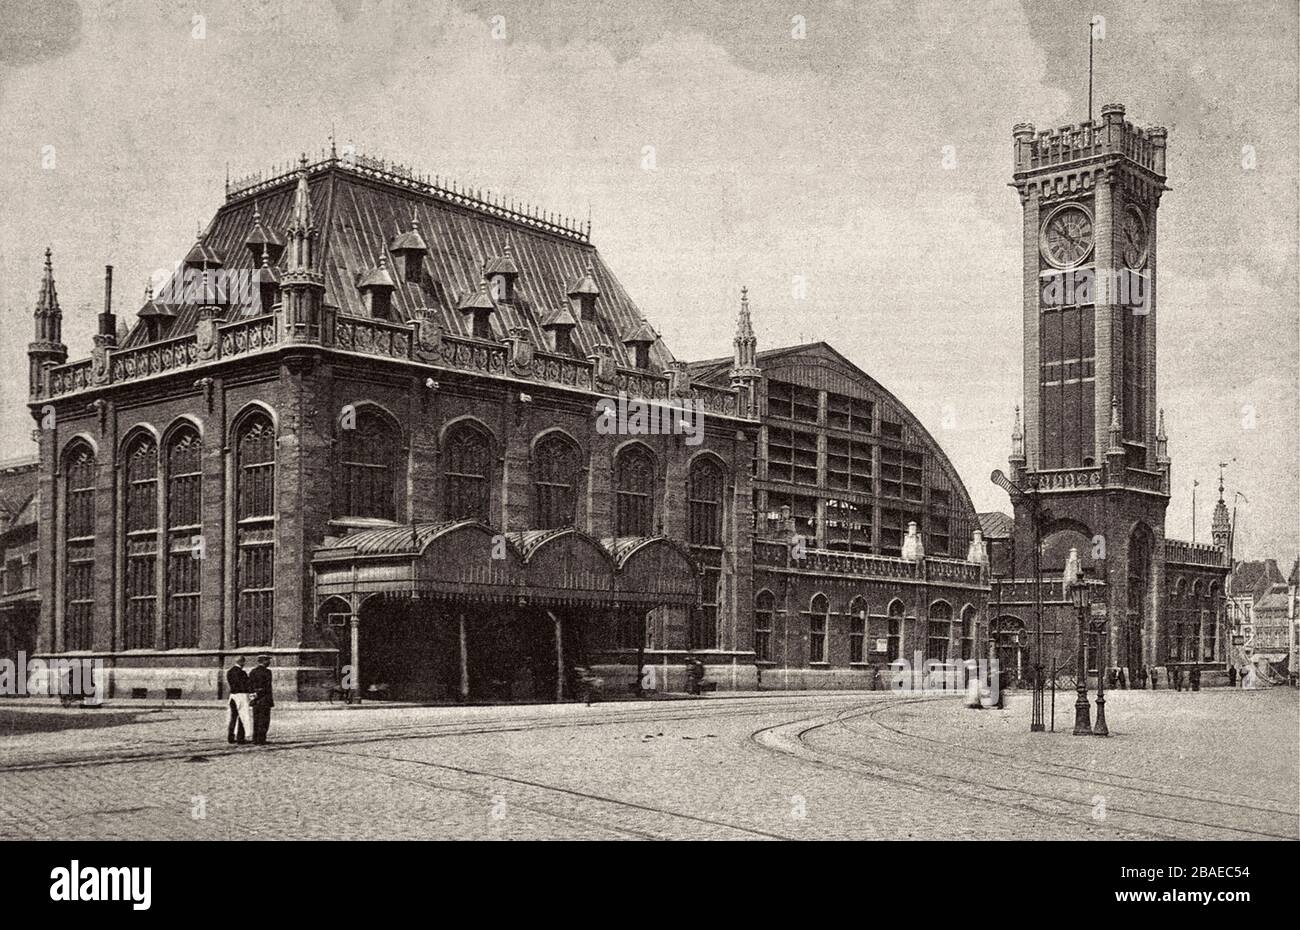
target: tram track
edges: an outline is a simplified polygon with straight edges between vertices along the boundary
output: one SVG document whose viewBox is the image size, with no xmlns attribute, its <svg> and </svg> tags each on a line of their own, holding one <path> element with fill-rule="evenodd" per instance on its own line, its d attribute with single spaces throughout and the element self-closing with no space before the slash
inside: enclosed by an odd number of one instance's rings
<svg viewBox="0 0 1300 930">
<path fill-rule="evenodd" d="M 633 812 L 638 816 L 649 815 L 695 826 L 724 830 L 740 838 L 774 840 L 793 840 L 797 838 L 736 824 L 725 820 L 670 810 L 657 805 L 617 798 L 507 774 L 413 758 L 346 752 L 334 749 L 317 749 L 313 751 L 330 756 L 337 764 L 437 791 L 448 791 L 469 795 L 489 802 L 493 796 L 488 789 L 476 790 L 348 762 L 339 762 L 337 757 L 343 755 L 372 760 L 413 765 L 462 776 L 550 794 L 590 805 L 610 807 Z M 613 825 L 589 816 L 562 812 L 536 802 L 522 801 L 512 797 L 508 802 L 508 807 L 518 807 L 556 819 L 585 825 L 634 838 L 659 840 L 676 838 L 678 834 L 670 831 L 653 832 L 624 825 Z"/>
<path fill-rule="evenodd" d="M 276 739 L 257 750 L 263 752 L 278 752 L 334 746 L 360 745 L 380 742 L 528 732 L 541 730 L 621 724 L 681 722 L 747 716 L 779 709 L 779 705 L 799 700 L 788 695 L 693 701 L 674 701 L 671 713 L 661 705 L 628 703 L 627 709 L 610 712 L 613 702 L 592 705 L 593 715 L 554 717 L 519 715 L 483 721 L 464 720 L 351 727 L 329 734 L 302 738 Z M 229 746 L 206 736 L 169 740 L 149 740 L 160 748 L 147 751 L 130 750 L 67 758 L 45 759 L 0 763 L 0 774 L 9 773 L 96 767 L 201 757 L 205 759 L 246 754 L 250 748 Z M 843 705 L 851 696 L 821 696 L 810 701 L 800 701 L 800 708 Z"/>
<path fill-rule="evenodd" d="M 796 758 L 815 767 L 844 772 L 866 779 L 951 797 L 954 793 L 976 803 L 1056 819 L 1077 826 L 1098 827 L 1092 817 L 1094 798 L 1083 799 L 1046 791 L 1039 791 L 917 765 L 896 757 L 879 759 L 812 745 L 812 735 L 836 726 L 863 736 L 869 740 L 909 749 L 903 741 L 883 739 L 847 726 L 847 721 L 864 718 L 874 719 L 890 709 L 938 698 L 920 698 L 844 710 L 825 719 L 813 718 L 761 728 L 750 733 L 750 741 L 766 751 Z M 1124 806 L 1107 801 L 1107 817 L 1114 812 L 1154 823 L 1139 825 L 1106 825 L 1108 830 L 1156 839 L 1182 839 L 1184 834 L 1167 832 L 1170 824 L 1200 827 L 1241 836 L 1272 839 L 1296 839 L 1293 835 Z M 1040 767 L 1035 770 L 1050 777 L 1097 785 L 1121 792 L 1134 789 L 1105 783 L 1070 772 L 1062 772 Z M 1215 803 L 1203 798 L 1162 789 L 1161 796 L 1194 805 Z M 1294 816 L 1294 812 L 1258 807 L 1256 811 Z M 911 734 L 891 728 L 892 732 L 913 739 Z M 1088 810 L 1088 815 L 1076 814 L 1074 810 Z M 939 742 L 916 737 L 917 742 Z"/>
</svg>

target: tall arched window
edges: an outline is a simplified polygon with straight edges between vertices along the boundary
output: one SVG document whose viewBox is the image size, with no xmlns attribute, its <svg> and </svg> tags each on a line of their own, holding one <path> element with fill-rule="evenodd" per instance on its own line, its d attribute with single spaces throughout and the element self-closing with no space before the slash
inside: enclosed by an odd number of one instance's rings
<svg viewBox="0 0 1300 930">
<path fill-rule="evenodd" d="M 94 452 L 86 442 L 77 442 L 64 452 L 63 469 L 65 505 L 65 573 L 63 645 L 66 650 L 86 650 L 93 647 L 95 536 L 95 487 L 96 465 Z"/>
<path fill-rule="evenodd" d="M 1205 634 L 1204 647 L 1202 661 L 1211 661 L 1217 657 L 1218 651 L 1219 620 L 1222 607 L 1221 593 L 1218 582 L 1216 581 L 1210 584 L 1207 594 L 1208 598 L 1207 611 L 1208 623 Z"/>
<path fill-rule="evenodd" d="M 155 629 L 157 606 L 158 527 L 158 448 L 152 436 L 141 435 L 130 443 L 125 452 L 125 614 L 124 649 L 152 648 L 155 644 Z"/>
<path fill-rule="evenodd" d="M 535 444 L 532 464 L 536 503 L 534 528 L 549 529 L 573 526 L 576 522 L 576 498 L 575 489 L 579 475 L 579 450 L 574 442 L 561 433 L 551 433 Z"/>
<path fill-rule="evenodd" d="M 851 600 L 849 607 L 849 629 L 850 663 L 861 663 L 865 661 L 866 651 L 868 605 L 864 597 L 858 596 Z"/>
<path fill-rule="evenodd" d="M 489 438 L 483 430 L 470 423 L 459 423 L 447 433 L 444 445 L 445 477 L 445 515 L 447 520 L 474 519 L 490 524 L 490 485 L 491 463 Z"/>
<path fill-rule="evenodd" d="M 165 639 L 166 648 L 196 648 L 199 644 L 199 606 L 202 559 L 205 553 L 202 537 L 201 486 L 201 442 L 198 432 L 192 426 L 178 428 L 168 439 L 166 456 L 167 596 Z"/>
<path fill-rule="evenodd" d="M 890 604 L 888 610 L 888 646 L 887 659 L 891 662 L 898 660 L 901 656 L 902 637 L 904 618 L 904 608 L 902 602 L 894 599 Z"/>
<path fill-rule="evenodd" d="M 827 598 L 819 593 L 814 596 L 811 602 L 809 613 L 809 663 L 827 663 L 827 631 L 829 607 Z"/>
<path fill-rule="evenodd" d="M 773 628 L 775 608 L 775 599 L 773 593 L 767 590 L 761 590 L 756 597 L 754 613 L 754 641 L 756 660 L 762 662 L 771 662 L 771 639 Z"/>
<path fill-rule="evenodd" d="M 236 644 L 240 646 L 270 645 L 273 633 L 275 529 L 275 464 L 276 440 L 274 426 L 269 416 L 256 412 L 240 425 L 236 439 L 237 563 Z"/>
<path fill-rule="evenodd" d="M 710 458 L 698 458 L 691 466 L 688 478 L 688 503 L 689 541 L 693 544 L 711 546 L 721 546 L 722 542 L 724 483 L 724 471 L 718 463 Z"/>
<path fill-rule="evenodd" d="M 615 469 L 615 490 L 616 504 L 615 535 L 619 537 L 630 536 L 649 536 L 653 534 L 654 495 L 654 463 L 650 455 L 643 447 L 633 445 L 623 450 L 618 456 Z"/>
<path fill-rule="evenodd" d="M 974 658 L 975 646 L 975 631 L 976 609 L 971 605 L 967 605 L 963 610 L 961 618 L 961 639 L 962 659 L 965 660 Z"/>
<path fill-rule="evenodd" d="M 936 601 L 930 606 L 928 618 L 928 628 L 926 660 L 948 661 L 949 645 L 951 635 L 952 615 L 951 605 L 944 601 Z"/>
<path fill-rule="evenodd" d="M 335 489 L 335 517 L 354 517 L 396 520 L 397 510 L 395 488 L 400 441 L 396 429 L 386 417 L 374 410 L 364 408 L 355 413 L 355 419 L 340 425 L 337 448 L 338 474 Z"/>
</svg>

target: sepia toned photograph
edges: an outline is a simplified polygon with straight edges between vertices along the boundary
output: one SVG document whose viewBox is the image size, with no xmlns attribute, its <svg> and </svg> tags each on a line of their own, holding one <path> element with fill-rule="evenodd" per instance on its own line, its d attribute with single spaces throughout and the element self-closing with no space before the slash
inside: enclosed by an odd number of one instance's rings
<svg viewBox="0 0 1300 930">
<path fill-rule="evenodd" d="M 0 838 L 60 842 L 35 897 L 150 909 L 149 871 L 109 874 L 128 859 L 77 853 L 94 841 L 587 840 L 1116 841 L 1086 883 L 1111 904 L 1172 877 L 1176 902 L 1249 902 L 1243 854 L 1172 858 L 1157 877 L 1123 842 L 1300 840 L 1300 422 L 1300 101 L 1295 0 L 581 2 L 577 0 L 0 0 L 0 295 L 5 324 L 0 346 Z"/>
</svg>

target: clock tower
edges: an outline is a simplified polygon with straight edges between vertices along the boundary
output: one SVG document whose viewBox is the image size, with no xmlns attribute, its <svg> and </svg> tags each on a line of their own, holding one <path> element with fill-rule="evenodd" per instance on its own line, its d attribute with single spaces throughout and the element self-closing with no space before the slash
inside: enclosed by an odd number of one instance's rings
<svg viewBox="0 0 1300 930">
<path fill-rule="evenodd" d="M 1018 428 L 1011 461 L 1014 481 L 1037 496 L 1043 511 L 1043 572 L 1056 574 L 1074 547 L 1091 577 L 1107 581 L 1110 665 L 1149 666 L 1157 663 L 1157 615 L 1163 583 L 1164 519 L 1168 499 L 1169 464 L 1156 396 L 1157 210 L 1165 185 L 1166 132 L 1163 128 L 1141 129 L 1126 120 L 1123 105 L 1103 105 L 1100 120 L 1040 132 L 1026 122 L 1014 126 L 1014 185 L 1023 207 L 1023 436 Z M 1017 552 L 1033 553 L 1034 538 L 1027 508 L 1022 503 L 1016 513 Z"/>
</svg>

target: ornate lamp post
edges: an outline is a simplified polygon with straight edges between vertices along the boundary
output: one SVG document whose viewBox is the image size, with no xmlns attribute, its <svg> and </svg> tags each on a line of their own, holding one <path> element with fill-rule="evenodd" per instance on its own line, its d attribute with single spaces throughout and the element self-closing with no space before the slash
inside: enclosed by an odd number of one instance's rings
<svg viewBox="0 0 1300 930">
<path fill-rule="evenodd" d="M 1076 664 L 1076 685 L 1077 693 L 1074 735 L 1093 735 L 1090 717 L 1090 706 L 1087 695 L 1087 669 L 1086 654 L 1089 600 L 1089 591 L 1082 572 L 1077 549 L 1071 548 L 1063 574 L 1063 583 L 1077 612 L 1078 634 Z"/>
<path fill-rule="evenodd" d="M 1098 691 L 1096 702 L 1097 707 L 1096 720 L 1092 733 L 1097 736 L 1110 736 L 1105 718 L 1105 706 L 1104 689 L 1105 669 L 1107 653 L 1105 640 L 1107 619 L 1102 617 L 1092 623 L 1097 639 Z"/>
</svg>

